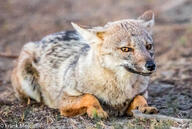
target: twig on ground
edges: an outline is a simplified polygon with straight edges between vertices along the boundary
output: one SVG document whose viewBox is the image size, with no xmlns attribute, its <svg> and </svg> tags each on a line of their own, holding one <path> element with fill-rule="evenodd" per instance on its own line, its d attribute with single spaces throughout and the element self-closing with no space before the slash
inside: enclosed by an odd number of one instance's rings
<svg viewBox="0 0 192 129">
<path fill-rule="evenodd" d="M 133 116 L 136 118 L 143 118 L 150 119 L 165 120 L 169 120 L 181 123 L 188 122 L 192 121 L 192 120 L 188 119 L 183 119 L 171 117 L 163 115 L 153 114 L 144 114 L 137 110 L 133 110 L 132 113 L 133 111 Z"/>
<path fill-rule="evenodd" d="M 15 55 L 7 53 L 0 53 L 0 57 L 13 58 L 18 58 L 18 55 Z"/>
</svg>

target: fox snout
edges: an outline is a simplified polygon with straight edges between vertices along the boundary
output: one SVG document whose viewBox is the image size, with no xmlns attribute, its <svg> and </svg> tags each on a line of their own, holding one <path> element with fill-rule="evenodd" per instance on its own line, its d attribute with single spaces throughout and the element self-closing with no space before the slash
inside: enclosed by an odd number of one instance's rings
<svg viewBox="0 0 192 129">
<path fill-rule="evenodd" d="M 156 69 L 156 65 L 153 60 L 150 60 L 146 61 L 146 62 L 145 66 L 148 71 L 154 71 Z"/>
</svg>

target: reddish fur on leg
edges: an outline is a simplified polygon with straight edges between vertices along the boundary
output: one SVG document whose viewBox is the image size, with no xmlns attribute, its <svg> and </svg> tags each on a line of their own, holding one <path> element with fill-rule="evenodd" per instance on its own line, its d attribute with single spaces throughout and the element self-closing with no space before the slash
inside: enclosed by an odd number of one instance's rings
<svg viewBox="0 0 192 129">
<path fill-rule="evenodd" d="M 158 110 L 154 107 L 152 107 L 148 106 L 146 99 L 142 96 L 141 95 L 137 95 L 133 100 L 128 109 L 127 114 L 127 115 L 131 116 L 134 114 L 130 111 L 133 110 L 138 109 L 140 111 L 144 113 L 153 114 L 159 113 L 158 112 Z"/>
<path fill-rule="evenodd" d="M 70 117 L 87 113 L 89 117 L 93 118 L 95 114 L 96 113 L 98 117 L 105 118 L 109 117 L 108 116 L 108 115 L 102 108 L 99 102 L 94 96 L 89 94 L 84 94 L 86 95 L 75 97 L 67 97 L 67 98 L 62 100 L 60 107 L 60 111 L 61 115 L 63 115 L 69 117 Z"/>
</svg>

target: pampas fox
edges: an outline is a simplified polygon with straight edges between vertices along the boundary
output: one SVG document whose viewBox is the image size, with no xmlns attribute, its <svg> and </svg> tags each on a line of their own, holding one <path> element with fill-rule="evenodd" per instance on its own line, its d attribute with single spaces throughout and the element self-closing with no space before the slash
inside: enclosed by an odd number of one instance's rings
<svg viewBox="0 0 192 129">
<path fill-rule="evenodd" d="M 147 11 L 143 15 L 136 19 L 126 19 L 108 23 L 101 27 L 94 27 L 89 29 L 85 29 L 74 23 L 72 25 L 76 31 L 66 31 L 60 32 L 46 36 L 40 41 L 26 43 L 22 49 L 15 68 L 14 69 L 12 75 L 12 84 L 17 96 L 20 100 L 31 98 L 39 102 L 43 102 L 51 108 L 59 109 L 61 114 L 68 117 L 87 113 L 89 117 L 93 117 L 95 113 L 102 118 L 107 118 L 110 112 L 116 115 L 132 115 L 131 109 L 137 109 L 145 113 L 157 113 L 157 108 L 148 106 L 146 99 L 147 99 L 148 94 L 147 90 L 149 81 L 149 77 L 155 70 L 153 40 L 151 36 L 151 29 L 154 23 L 154 13 L 151 11 Z"/>
</svg>

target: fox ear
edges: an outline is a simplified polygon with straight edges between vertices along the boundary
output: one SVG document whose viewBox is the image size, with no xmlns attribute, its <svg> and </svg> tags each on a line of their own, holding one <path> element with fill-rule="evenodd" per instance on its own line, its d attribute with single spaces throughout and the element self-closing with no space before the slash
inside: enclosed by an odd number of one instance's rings
<svg viewBox="0 0 192 129">
<path fill-rule="evenodd" d="M 144 12 L 142 16 L 141 14 L 140 18 L 139 16 L 138 19 L 143 21 L 143 25 L 148 28 L 150 28 L 154 25 L 155 21 L 155 16 L 153 11 L 151 10 Z"/>
<path fill-rule="evenodd" d="M 100 35 L 97 35 L 100 33 L 87 29 L 85 29 L 76 24 L 72 22 L 73 23 L 71 23 L 73 27 L 82 37 L 82 38 L 90 43 L 97 43 L 101 41 Z"/>
</svg>

